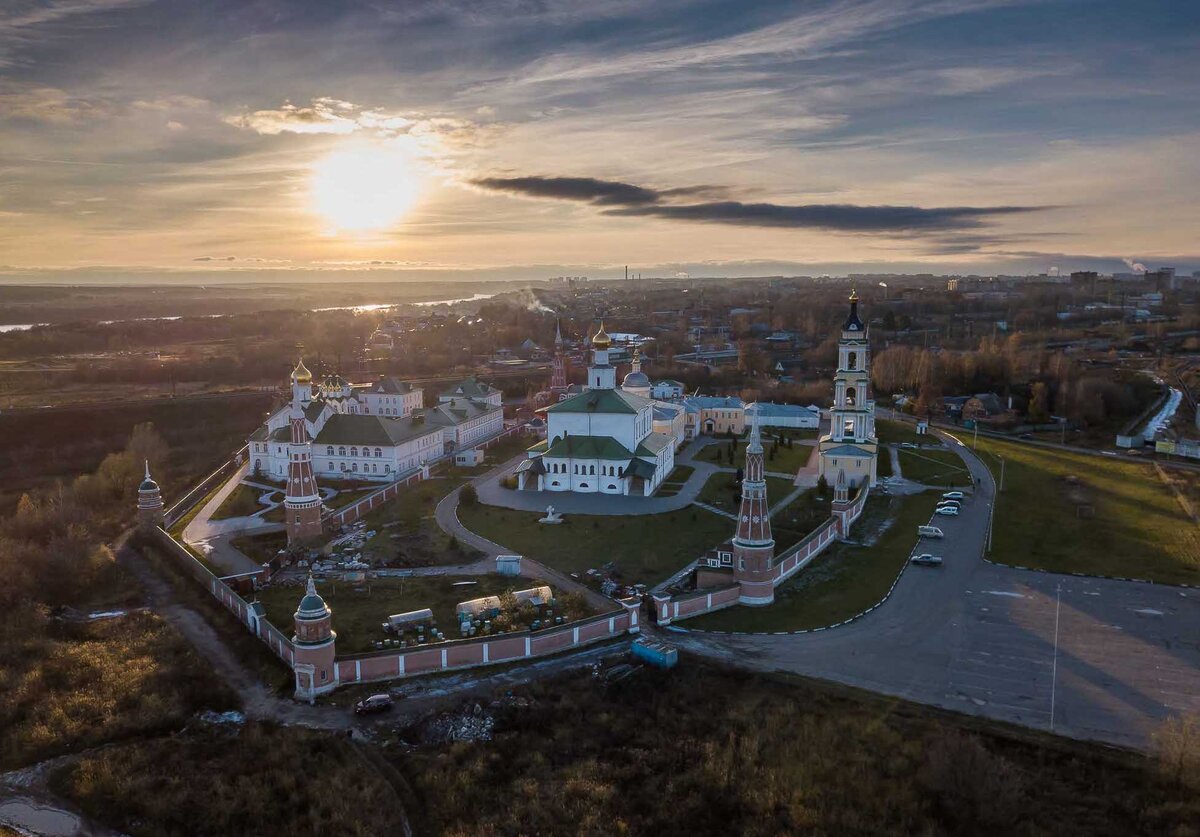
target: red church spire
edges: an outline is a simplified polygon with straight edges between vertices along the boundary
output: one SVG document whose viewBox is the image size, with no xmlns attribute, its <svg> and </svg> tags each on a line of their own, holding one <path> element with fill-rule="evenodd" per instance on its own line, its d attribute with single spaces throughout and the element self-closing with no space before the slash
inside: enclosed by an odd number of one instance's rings
<svg viewBox="0 0 1200 837">
<path fill-rule="evenodd" d="M 756 409 L 753 414 L 749 441 L 747 447 L 741 502 L 736 532 L 732 542 L 735 562 L 734 575 L 741 588 L 739 602 L 750 605 L 763 605 L 771 603 L 774 597 L 775 569 L 773 564 L 774 548 L 764 471 L 764 459 Z"/>
</svg>

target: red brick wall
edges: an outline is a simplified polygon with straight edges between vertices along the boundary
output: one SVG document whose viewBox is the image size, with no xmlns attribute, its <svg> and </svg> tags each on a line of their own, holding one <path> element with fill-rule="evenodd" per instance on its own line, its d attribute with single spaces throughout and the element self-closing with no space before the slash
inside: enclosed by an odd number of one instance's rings
<svg viewBox="0 0 1200 837">
<path fill-rule="evenodd" d="M 631 603 L 620 610 L 537 632 L 484 637 L 446 642 L 417 648 L 338 658 L 336 664 L 341 684 L 383 680 L 440 671 L 543 656 L 580 647 L 589 643 L 628 633 L 636 613 L 636 605 Z"/>
</svg>

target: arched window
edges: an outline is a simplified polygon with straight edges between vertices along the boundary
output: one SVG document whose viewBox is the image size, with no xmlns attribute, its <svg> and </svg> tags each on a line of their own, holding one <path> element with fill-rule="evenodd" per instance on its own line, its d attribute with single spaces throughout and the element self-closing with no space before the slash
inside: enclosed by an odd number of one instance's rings
<svg viewBox="0 0 1200 837">
<path fill-rule="evenodd" d="M 856 402 L 856 387 L 849 387 L 846 391 L 846 403 L 851 406 L 854 406 Z"/>
<path fill-rule="evenodd" d="M 329 456 L 333 456 L 334 454 L 334 447 L 332 446 L 327 446 L 327 455 Z"/>
<path fill-rule="evenodd" d="M 350 449 L 350 457 L 358 457 L 358 450 L 356 446 L 352 446 Z"/>
<path fill-rule="evenodd" d="M 343 446 L 339 446 L 338 451 L 338 455 L 341 456 L 345 456 L 346 454 L 346 448 Z"/>
<path fill-rule="evenodd" d="M 385 474 L 390 472 L 390 464 L 385 463 L 384 470 Z"/>
<path fill-rule="evenodd" d="M 590 472 L 591 476 L 596 474 L 596 469 L 594 465 L 590 467 Z"/>
<path fill-rule="evenodd" d="M 341 462 L 340 465 L 340 470 L 344 472 L 348 469 L 345 462 Z"/>
<path fill-rule="evenodd" d="M 847 368 L 850 370 L 855 370 L 857 367 L 857 352 L 849 352 L 847 356 Z"/>
<path fill-rule="evenodd" d="M 352 464 L 352 471 L 357 472 L 358 470 L 358 463 L 356 462 Z"/>
<path fill-rule="evenodd" d="M 375 448 L 374 454 L 377 458 L 382 456 L 382 449 L 377 447 L 378 448 Z"/>
</svg>

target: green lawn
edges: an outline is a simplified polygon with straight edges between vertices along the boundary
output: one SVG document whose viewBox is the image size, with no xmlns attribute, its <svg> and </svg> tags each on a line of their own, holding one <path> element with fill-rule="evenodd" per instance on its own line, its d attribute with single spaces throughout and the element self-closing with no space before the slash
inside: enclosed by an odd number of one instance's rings
<svg viewBox="0 0 1200 837">
<path fill-rule="evenodd" d="M 736 512 L 740 505 L 740 489 L 735 480 L 736 474 L 732 473 L 719 472 L 711 475 L 697 496 L 698 500 L 731 513 Z M 769 476 L 764 478 L 767 488 L 768 505 L 780 501 L 796 488 L 791 481 Z"/>
<path fill-rule="evenodd" d="M 961 487 L 969 484 L 971 479 L 961 458 L 955 452 L 943 450 L 899 450 L 899 462 L 903 478 L 930 485 L 944 487 Z"/>
<path fill-rule="evenodd" d="M 927 446 L 942 446 L 942 441 L 932 434 L 919 435 L 916 433 L 915 424 L 911 423 L 877 418 L 876 423 L 876 434 L 879 441 L 884 444 L 895 443 L 909 443 Z"/>
<path fill-rule="evenodd" d="M 813 488 L 801 493 L 786 506 L 776 511 L 772 518 L 772 528 L 776 543 L 776 552 L 781 552 L 799 541 L 822 524 L 830 515 L 830 498 L 826 497 L 824 501 L 817 500 L 817 490 Z"/>
<path fill-rule="evenodd" d="M 881 445 L 878 450 L 877 463 L 877 477 L 882 478 L 892 476 L 893 472 L 890 451 L 888 447 Z"/>
<path fill-rule="evenodd" d="M 456 605 L 460 602 L 488 595 L 498 595 L 508 591 L 526 589 L 544 583 L 536 580 L 490 574 L 470 577 L 450 576 L 376 579 L 358 583 L 335 581 L 317 582 L 318 591 L 332 610 L 339 654 L 374 650 L 373 640 L 388 637 L 379 626 L 390 615 L 425 608 L 432 609 L 434 621 L 449 640 L 461 638 L 455 613 Z M 269 621 L 287 634 L 292 628 L 294 612 L 304 592 L 300 584 L 272 585 L 258 592 L 258 598 L 264 605 Z M 575 594 L 559 597 L 557 614 L 576 619 L 591 614 L 582 596 Z M 455 582 L 477 582 L 455 587 Z"/>
<path fill-rule="evenodd" d="M 364 517 L 367 529 L 374 529 L 377 533 L 364 545 L 364 558 L 393 566 L 425 566 L 445 564 L 458 564 L 473 560 L 476 554 L 471 548 L 461 544 L 452 544 L 451 538 L 438 527 L 435 517 L 435 507 L 442 498 L 467 481 L 467 476 L 435 476 L 403 488 L 395 499 Z"/>
<path fill-rule="evenodd" d="M 1168 584 L 1200 584 L 1200 543 L 1196 524 L 1185 515 L 1150 466 L 1126 460 L 1046 449 L 979 437 L 977 451 L 999 482 L 1001 455 L 1005 460 L 1005 489 L 1000 495 L 995 519 L 992 558 L 1003 563 L 1060 571 L 1140 578 Z"/>
<path fill-rule="evenodd" d="M 364 497 L 380 488 L 385 487 L 383 483 L 359 489 L 341 489 L 332 497 L 327 500 L 323 500 L 323 505 L 332 510 L 338 510 Z"/>
<path fill-rule="evenodd" d="M 863 515 L 855 525 L 852 537 L 861 540 L 875 539 L 869 547 L 836 542 L 804 569 L 776 589 L 776 600 L 772 605 L 758 608 L 739 606 L 685 621 L 685 627 L 714 630 L 764 632 L 808 629 L 835 624 L 859 613 L 881 600 L 906 562 L 916 541 L 916 527 L 929 521 L 939 495 L 936 491 L 901 497 L 870 496 Z"/>
<path fill-rule="evenodd" d="M 791 449 L 770 439 L 763 438 L 765 471 L 769 471 L 793 474 L 806 465 L 816 447 L 793 442 Z M 732 465 L 728 460 L 727 450 L 734 442 L 720 439 L 717 443 L 706 446 L 697 458 L 725 467 L 744 468 L 746 442 L 738 440 Z"/>
<path fill-rule="evenodd" d="M 733 535 L 733 521 L 695 506 L 658 515 L 623 515 L 603 516 L 566 514 L 561 525 L 543 525 L 536 522 L 542 513 L 522 512 L 477 504 L 470 507 L 459 505 L 459 520 L 474 532 L 507 548 L 565 572 L 583 573 L 590 568 L 599 569 L 609 562 L 615 563 L 625 584 L 655 584 Z"/>
<path fill-rule="evenodd" d="M 663 481 L 655 495 L 659 497 L 668 497 L 675 496 L 694 472 L 694 468 L 686 465 L 677 465 L 668 477 Z"/>
<path fill-rule="evenodd" d="M 210 519 L 217 520 L 248 516 L 266 507 L 259 503 L 259 496 L 268 492 L 240 483 L 231 492 L 212 515 Z"/>
<path fill-rule="evenodd" d="M 267 562 L 276 556 L 280 549 L 285 549 L 287 545 L 287 537 L 286 532 L 272 532 L 263 534 L 235 538 L 229 543 L 252 560 L 259 564 Z"/>
</svg>

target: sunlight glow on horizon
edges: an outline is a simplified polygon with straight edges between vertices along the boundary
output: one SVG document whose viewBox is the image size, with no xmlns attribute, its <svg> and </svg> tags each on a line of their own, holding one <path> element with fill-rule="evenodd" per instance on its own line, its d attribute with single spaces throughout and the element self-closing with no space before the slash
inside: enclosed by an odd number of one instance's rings
<svg viewBox="0 0 1200 837">
<path fill-rule="evenodd" d="M 421 177 L 414 159 L 407 151 L 392 145 L 373 145 L 338 149 L 315 163 L 310 183 L 311 207 L 337 232 L 361 233 L 382 230 L 395 226 L 407 215 L 419 199 L 421 192 Z"/>
</svg>

